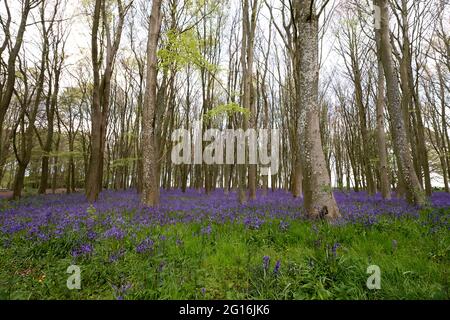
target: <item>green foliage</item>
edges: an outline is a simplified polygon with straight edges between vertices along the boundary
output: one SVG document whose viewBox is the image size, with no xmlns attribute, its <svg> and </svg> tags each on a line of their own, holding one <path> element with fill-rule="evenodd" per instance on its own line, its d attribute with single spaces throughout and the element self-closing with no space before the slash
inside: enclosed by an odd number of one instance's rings
<svg viewBox="0 0 450 320">
<path fill-rule="evenodd" d="M 293 221 L 287 230 L 280 229 L 278 220 L 265 224 L 259 230 L 248 229 L 242 224 L 213 224 L 209 235 L 200 233 L 206 225 L 199 224 L 180 224 L 168 226 L 144 226 L 139 230 L 127 230 L 128 234 L 123 241 L 104 239 L 92 240 L 93 254 L 87 257 L 71 258 L 70 253 L 73 248 L 86 241 L 86 224 L 80 220 L 80 229 L 65 233 L 64 237 L 35 242 L 25 240 L 22 234 L 18 234 L 9 245 L 0 245 L 0 299 L 113 299 L 117 297 L 113 287 L 128 283 L 133 285 L 125 295 L 125 299 L 367 299 L 449 299 L 448 262 L 450 258 L 450 236 L 447 230 L 442 230 L 432 236 L 428 235 L 428 212 L 422 212 L 421 220 L 385 218 L 372 227 L 356 224 L 334 226 L 324 223 Z M 80 265 L 82 272 L 82 290 L 69 291 L 66 287 L 67 267 L 73 264 Z M 381 290 L 370 291 L 366 286 L 368 265 L 379 265 L 382 271 Z M 135 249 L 137 244 L 150 235 L 155 242 L 154 250 L 145 254 L 138 254 Z M 102 219 L 103 215 L 108 215 L 115 219 L 114 213 L 99 213 L 92 207 L 87 210 L 86 219 Z M 125 254 L 112 263 L 108 257 L 121 250 L 125 250 Z M 135 213 L 121 213 L 124 218 L 124 229 Z M 263 266 L 263 256 L 271 257 L 267 270 Z M 281 266 L 278 273 L 274 273 L 274 265 L 279 259 Z M 331 249 L 335 243 L 341 244 L 336 250 Z M 102 233 L 97 225 L 95 232 Z M 439 214 L 449 214 L 448 210 Z M 391 245 L 395 239 L 396 246 Z"/>
<path fill-rule="evenodd" d="M 193 65 L 199 68 L 205 68 L 211 72 L 213 72 L 216 67 L 208 62 L 201 53 L 199 47 L 199 41 L 193 29 L 182 33 L 175 30 L 169 30 L 163 43 L 163 48 L 158 53 L 161 68 L 166 69 L 180 70 L 189 65 Z"/>
<path fill-rule="evenodd" d="M 231 103 L 229 104 L 223 104 L 213 108 L 206 113 L 204 117 L 207 120 L 213 119 L 220 116 L 225 115 L 231 116 L 235 114 L 242 114 L 248 117 L 250 116 L 250 110 L 247 109 L 240 106 L 239 104 L 235 103 Z"/>
</svg>

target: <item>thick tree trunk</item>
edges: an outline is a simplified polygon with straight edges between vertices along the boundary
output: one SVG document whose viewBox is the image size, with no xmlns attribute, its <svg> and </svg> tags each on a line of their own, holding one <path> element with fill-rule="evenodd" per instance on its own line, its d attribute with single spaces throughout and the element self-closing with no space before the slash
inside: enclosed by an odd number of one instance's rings
<svg viewBox="0 0 450 320">
<path fill-rule="evenodd" d="M 143 158 L 143 187 L 142 202 L 146 205 L 152 207 L 158 206 L 160 201 L 159 175 L 158 164 L 159 151 L 155 135 L 155 115 L 157 104 L 157 49 L 162 21 L 161 6 L 162 0 L 154 0 L 151 13 L 149 27 L 147 51 L 147 80 L 144 106 L 143 111 L 143 131 L 142 140 Z"/>
<path fill-rule="evenodd" d="M 87 176 L 86 179 L 86 194 L 88 201 L 93 202 L 97 200 L 100 192 L 100 188 L 99 179 L 101 179 L 99 170 L 101 158 L 101 120 L 102 114 L 101 105 L 100 82 L 100 67 L 98 41 L 98 33 L 100 26 L 100 19 L 103 0 L 96 0 L 94 12 L 91 42 L 92 46 L 92 58 L 94 79 L 93 88 L 93 95 L 91 117 L 91 141 L 90 156 Z"/>
<path fill-rule="evenodd" d="M 28 166 L 19 163 L 15 177 L 13 191 L 13 199 L 17 200 L 21 197 L 23 188 L 24 186 L 24 182 L 26 167 Z"/>
<path fill-rule="evenodd" d="M 304 179 L 304 188 L 305 208 L 308 216 L 315 219 L 320 218 L 324 218 L 328 220 L 332 220 L 340 217 L 339 209 L 333 195 L 328 168 L 327 167 L 321 139 L 319 117 L 320 119 L 320 109 L 318 96 L 319 66 L 318 56 L 319 52 L 318 45 L 318 18 L 315 12 L 314 6 L 311 8 L 309 0 L 300 0 L 295 3 L 298 35 L 298 46 L 300 58 L 300 73 L 299 78 L 300 84 L 297 90 L 300 90 L 300 100 L 298 105 L 300 116 L 299 128 L 303 137 L 302 159 Z"/>
</svg>

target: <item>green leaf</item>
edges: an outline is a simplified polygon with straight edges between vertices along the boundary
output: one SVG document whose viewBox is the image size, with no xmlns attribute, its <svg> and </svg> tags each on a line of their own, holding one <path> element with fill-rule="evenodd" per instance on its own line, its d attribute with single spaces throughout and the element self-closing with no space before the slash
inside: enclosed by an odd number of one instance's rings
<svg viewBox="0 0 450 320">
<path fill-rule="evenodd" d="M 242 114 L 248 116 L 250 116 L 250 112 L 248 109 L 244 108 L 239 105 L 235 103 L 229 103 L 231 104 L 226 104 L 220 105 L 208 111 L 205 115 L 205 119 L 209 119 L 209 120 L 219 116 L 227 114 L 229 116 L 233 115 L 234 114 Z"/>
</svg>

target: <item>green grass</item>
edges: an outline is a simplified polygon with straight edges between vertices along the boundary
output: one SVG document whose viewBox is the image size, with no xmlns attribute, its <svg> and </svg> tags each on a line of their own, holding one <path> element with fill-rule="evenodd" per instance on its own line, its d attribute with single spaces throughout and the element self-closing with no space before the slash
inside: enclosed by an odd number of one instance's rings
<svg viewBox="0 0 450 320">
<path fill-rule="evenodd" d="M 429 226 L 422 224 L 423 220 L 383 218 L 373 226 L 354 225 L 332 226 L 325 223 L 317 223 L 317 232 L 312 229 L 312 222 L 292 221 L 287 231 L 280 230 L 278 221 L 264 225 L 258 230 L 250 230 L 239 224 L 212 225 L 211 235 L 201 235 L 200 231 L 205 225 L 194 224 L 158 227 L 136 231 L 136 238 L 130 236 L 121 241 L 113 240 L 98 240 L 93 242 L 94 252 L 90 257 L 72 259 L 70 252 L 78 240 L 76 234 L 69 234 L 60 239 L 53 239 L 42 243 L 24 240 L 17 236 L 10 246 L 0 248 L 0 299 L 115 299 L 118 294 L 113 287 L 131 283 L 132 287 L 124 295 L 124 299 L 449 299 L 450 236 L 447 227 L 430 234 Z M 66 269 L 73 263 L 81 267 L 81 290 L 67 290 L 66 283 L 68 276 Z M 366 272 L 370 264 L 381 267 L 381 290 L 369 290 L 365 284 L 369 276 Z M 155 250 L 150 254 L 137 254 L 135 244 L 149 235 L 155 240 Z M 124 248 L 126 253 L 116 262 L 108 262 L 110 254 Z M 270 268 L 266 271 L 263 267 L 263 256 L 270 256 Z M 278 276 L 272 272 L 277 259 L 282 262 Z M 335 243 L 341 244 L 334 255 L 331 249 Z M 163 234 L 167 239 L 161 240 Z M 178 239 L 184 243 L 177 244 Z"/>
</svg>

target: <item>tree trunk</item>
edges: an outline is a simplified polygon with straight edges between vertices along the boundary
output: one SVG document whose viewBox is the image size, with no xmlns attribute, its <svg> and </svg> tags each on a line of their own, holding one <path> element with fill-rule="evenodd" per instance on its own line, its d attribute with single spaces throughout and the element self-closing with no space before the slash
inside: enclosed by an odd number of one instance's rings
<svg viewBox="0 0 450 320">
<path fill-rule="evenodd" d="M 143 133 L 142 137 L 143 161 L 143 189 L 142 200 L 143 204 L 151 207 L 155 207 L 159 205 L 160 199 L 158 160 L 159 152 L 155 135 L 155 115 L 157 104 L 157 49 L 162 21 L 161 6 L 162 0 L 154 0 L 151 13 L 149 27 L 147 51 L 147 80 L 144 106 L 143 111 Z"/>
<path fill-rule="evenodd" d="M 403 177 L 408 202 L 418 205 L 425 205 L 426 198 L 414 169 L 411 151 L 407 137 L 406 127 L 404 121 L 401 106 L 399 87 L 399 81 L 397 73 L 394 68 L 394 64 L 392 56 L 392 46 L 390 38 L 389 25 L 389 14 L 387 0 L 375 0 L 375 5 L 380 6 L 381 16 L 381 29 L 377 32 L 380 32 L 380 43 L 377 49 L 380 59 L 382 63 L 385 75 L 387 89 L 388 107 L 392 123 L 394 146 L 401 173 Z"/>
<path fill-rule="evenodd" d="M 383 68 L 381 61 L 378 58 L 378 86 L 376 106 L 377 118 L 377 138 L 379 161 L 380 182 L 380 186 L 381 192 L 383 199 L 391 199 L 391 192 L 389 180 L 389 170 L 387 156 L 386 135 L 384 125 L 384 116 L 385 94 L 385 82 Z M 380 39 L 378 32 L 376 35 L 377 43 L 379 43 Z"/>
<path fill-rule="evenodd" d="M 44 153 L 42 160 L 41 167 L 41 176 L 38 194 L 45 194 L 47 189 L 48 184 L 49 166 L 49 153 L 50 155 L 53 140 L 54 126 L 54 119 L 57 102 L 58 102 L 59 86 L 60 77 L 62 64 L 55 61 L 54 72 L 55 70 L 55 79 L 53 91 L 50 99 L 50 105 L 47 105 L 46 111 L 48 123 L 47 133 L 43 151 Z"/>
<path fill-rule="evenodd" d="M 318 19 L 313 5 L 311 9 L 310 0 L 300 0 L 295 2 L 298 36 L 298 42 L 297 49 L 301 51 L 296 53 L 300 55 L 300 65 L 299 86 L 296 90 L 300 90 L 300 100 L 298 105 L 300 117 L 299 128 L 303 137 L 302 159 L 304 179 L 304 189 L 305 207 L 307 214 L 310 218 L 324 218 L 328 220 L 332 220 L 340 217 L 339 209 L 334 197 L 324 153 L 322 146 L 322 141 L 320 133 L 320 109 L 318 96 L 319 66 L 318 56 L 319 52 L 318 45 Z"/>
<path fill-rule="evenodd" d="M 23 4 L 23 9 L 18 30 L 17 33 L 16 40 L 9 54 L 7 65 L 7 76 L 6 81 L 5 88 L 1 88 L 0 93 L 0 151 L 3 151 L 2 143 L 4 138 L 2 137 L 3 131 L 3 126 L 6 114 L 10 104 L 13 95 L 16 77 L 16 61 L 22 46 L 24 35 L 27 25 L 27 21 L 31 8 L 31 0 L 25 0 Z M 6 38 L 5 41 L 9 39 Z"/>
<path fill-rule="evenodd" d="M 294 198 L 298 198 L 303 196 L 303 180 L 302 165 L 300 159 L 297 158 L 301 156 L 296 154 L 295 158 L 293 174 L 293 189 L 292 191 Z"/>
<path fill-rule="evenodd" d="M 117 1 L 118 7 L 119 22 L 114 33 L 114 39 L 112 39 L 108 15 L 110 14 L 106 9 L 106 0 L 96 0 L 94 12 L 91 42 L 92 44 L 92 59 L 94 79 L 93 86 L 93 95 L 91 119 L 91 152 L 88 173 L 86 180 L 86 194 L 88 201 L 93 202 L 97 200 L 103 186 L 103 177 L 104 157 L 109 111 L 111 84 L 111 78 L 113 73 L 115 58 L 120 45 L 121 37 L 126 14 L 126 10 L 121 1 Z M 106 42 L 106 49 L 105 68 L 102 78 L 100 74 L 101 59 L 99 55 L 98 36 L 100 24 L 100 20 L 102 20 Z"/>
<path fill-rule="evenodd" d="M 21 197 L 24 184 L 25 173 L 27 165 L 26 165 L 19 163 L 18 166 L 15 176 L 13 191 L 13 199 L 16 200 L 20 198 Z"/>
</svg>

